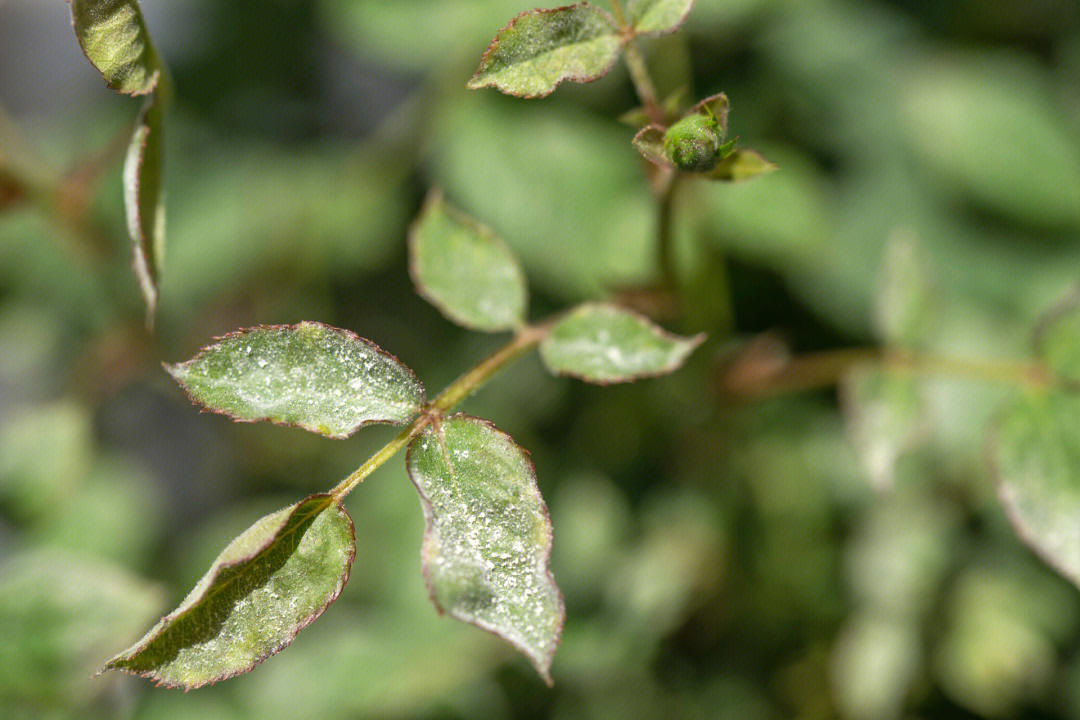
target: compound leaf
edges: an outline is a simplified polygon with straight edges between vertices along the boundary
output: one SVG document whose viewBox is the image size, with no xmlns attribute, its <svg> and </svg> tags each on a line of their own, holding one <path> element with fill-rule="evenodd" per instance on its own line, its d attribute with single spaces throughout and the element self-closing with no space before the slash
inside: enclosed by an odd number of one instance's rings
<svg viewBox="0 0 1080 720">
<path fill-rule="evenodd" d="M 540 346 L 540 354 L 547 368 L 555 374 L 573 376 L 592 383 L 608 384 L 667 374 L 679 368 L 685 359 L 704 339 L 703 335 L 686 338 L 668 333 L 637 314 L 613 305 L 585 304 L 571 311 L 556 322 Z"/>
<path fill-rule="evenodd" d="M 684 23 L 694 4 L 694 0 L 630 0 L 627 7 L 630 23 L 635 33 L 641 35 L 660 35 L 674 32 Z"/>
<path fill-rule="evenodd" d="M 334 438 L 346 437 L 365 424 L 374 422 L 403 423 L 410 419 L 426 401 L 423 387 L 408 367 L 370 342 L 350 332 L 312 321 L 290 326 L 259 326 L 227 335 L 185 363 L 165 367 L 197 403 L 243 422 L 266 420 L 285 425 L 293 425 Z"/>
<path fill-rule="evenodd" d="M 496 332 L 520 327 L 524 323 L 528 299 L 525 275 L 515 255 L 491 230 L 448 205 L 440 194 L 433 194 L 410 231 L 410 272 L 419 292 L 452 321 L 471 329 Z"/>
<path fill-rule="evenodd" d="M 122 94 L 143 95 L 153 92 L 157 86 L 161 64 L 150 38 L 137 0 L 69 0 L 75 34 L 85 55 L 102 74 L 109 87 Z"/>
<path fill-rule="evenodd" d="M 126 155 L 123 174 L 124 197 L 129 233 L 132 243 L 134 272 L 148 308 L 148 316 L 152 320 L 158 298 L 158 278 L 163 260 L 165 223 L 164 193 L 162 177 L 163 159 L 163 105 L 153 94 L 147 99 L 141 112 Z"/>
<path fill-rule="evenodd" d="M 353 523 L 344 508 L 329 495 L 313 495 L 298 503 L 262 518 L 228 545 L 180 606 L 160 621 L 138 643 L 109 660 L 103 670 L 116 669 L 154 679 L 159 685 L 192 689 L 250 671 L 262 661 L 291 643 L 298 631 L 320 616 L 338 595 L 347 580 L 356 551 Z"/>
<path fill-rule="evenodd" d="M 546 10 L 535 10 L 522 13 L 501 30 L 483 56 L 478 70 L 468 84 L 471 89 L 494 87 L 505 93 L 530 98 L 542 97 L 551 93 L 562 81 L 591 82 L 605 75 L 617 60 L 622 42 L 619 32 L 610 17 L 603 11 L 586 3 Z"/>
<path fill-rule="evenodd" d="M 1076 423 L 1080 414 L 1080 398 L 1061 393 L 1030 396 L 1018 401 L 1006 412 L 993 438 L 991 456 L 999 484 L 999 494 L 1012 524 L 1022 539 L 1040 556 L 1076 584 L 1080 585 L 1080 426 Z"/>
<path fill-rule="evenodd" d="M 566 617 L 562 597 L 550 573 L 551 527 L 547 510 L 536 483 L 535 470 L 527 452 L 491 424 L 474 417 L 457 415 L 435 422 L 420 433 L 409 446 L 406 466 L 419 492 L 427 520 L 422 562 L 429 592 L 438 610 L 498 635 L 522 651 L 530 659 L 542 677 L 550 684 L 550 667 Z"/>
<path fill-rule="evenodd" d="M 708 175 L 709 179 L 721 181 L 741 181 L 750 180 L 776 170 L 777 166 L 767 160 L 758 152 L 750 149 L 736 149 L 729 155 L 718 162 L 716 166 Z"/>
</svg>

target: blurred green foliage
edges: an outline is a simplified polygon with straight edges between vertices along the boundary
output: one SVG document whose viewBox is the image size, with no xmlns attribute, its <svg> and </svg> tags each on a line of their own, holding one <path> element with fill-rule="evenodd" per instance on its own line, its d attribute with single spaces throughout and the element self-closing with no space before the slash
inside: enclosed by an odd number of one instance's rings
<svg viewBox="0 0 1080 720">
<path fill-rule="evenodd" d="M 88 675 L 180 599 L 226 543 L 259 516 L 338 482 L 393 433 L 374 427 L 345 442 L 199 415 L 158 364 L 188 358 L 212 336 L 258 323 L 328 322 L 372 339 L 414 368 L 433 392 L 500 342 L 455 329 L 411 291 L 404 260 L 406 228 L 430 186 L 501 234 L 522 259 L 535 293 L 533 314 L 656 279 L 655 210 L 628 128 L 615 119 L 637 104 L 622 66 L 594 85 L 562 87 L 548 100 L 527 101 L 463 89 L 494 33 L 528 4 L 512 0 L 190 1 L 174 35 L 145 0 L 148 21 L 177 81 L 167 147 L 168 241 L 156 334 L 145 334 L 141 301 L 129 270 L 117 162 L 91 187 L 85 218 L 70 224 L 28 202 L 0 206 L 0 705 L 8 717 L 254 718 L 689 717 L 736 718 L 1080 718 L 1080 594 L 1021 544 L 1007 522 L 987 467 L 984 427 L 1014 388 L 972 379 L 853 376 L 841 388 L 738 401 L 718 390 L 730 342 L 719 306 L 730 289 L 739 338 L 774 329 L 798 352 L 881 344 L 979 361 L 1025 360 L 1038 318 L 1077 283 L 1080 259 L 1080 8 L 1069 0 L 925 3 L 914 0 L 700 0 L 680 34 L 643 43 L 663 95 L 688 85 L 696 98 L 724 90 L 733 102 L 729 130 L 776 162 L 781 170 L 742 186 L 687 183 L 674 208 L 687 314 L 666 324 L 711 339 L 676 376 L 604 389 L 547 377 L 532 356 L 486 386 L 463 409 L 492 418 L 532 453 L 554 525 L 553 571 L 567 597 L 568 621 L 549 692 L 519 656 L 495 638 L 435 615 L 420 578 L 421 508 L 399 462 L 377 471 L 346 503 L 357 526 L 358 558 L 342 598 L 288 649 L 248 675 L 185 695 L 132 678 Z M 23 139 L 0 158 L 31 155 L 47 178 L 104 148 L 138 109 L 105 91 L 89 107 L 16 121 Z M 0 26 L 18 3 L 0 4 Z"/>
</svg>

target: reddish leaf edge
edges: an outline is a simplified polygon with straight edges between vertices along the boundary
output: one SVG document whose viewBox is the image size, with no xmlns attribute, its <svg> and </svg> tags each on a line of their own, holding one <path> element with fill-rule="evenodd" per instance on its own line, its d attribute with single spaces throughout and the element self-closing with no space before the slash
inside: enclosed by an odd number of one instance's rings
<svg viewBox="0 0 1080 720">
<path fill-rule="evenodd" d="M 666 340 L 674 342 L 691 344 L 678 363 L 667 369 L 630 374 L 614 380 L 597 380 L 585 377 L 578 372 L 557 370 L 550 367 L 541 355 L 541 359 L 547 371 L 558 377 L 570 377 L 593 385 L 604 386 L 632 383 L 639 380 L 660 378 L 671 374 L 682 368 L 688 358 L 707 338 L 707 334 L 702 332 L 692 336 L 682 336 L 668 331 L 643 314 L 615 303 L 605 302 L 587 302 L 575 306 L 560 314 L 551 322 L 551 327 L 556 326 L 565 317 L 584 308 L 598 308 L 608 310 L 615 310 L 630 316 L 642 326 L 661 335 Z"/>
<path fill-rule="evenodd" d="M 645 135 L 655 132 L 659 132 L 662 138 L 665 132 L 665 128 L 657 124 L 651 124 L 642 128 L 637 132 L 632 140 L 632 144 L 642 157 L 648 161 L 660 167 L 672 170 L 677 170 L 676 166 L 671 162 L 663 152 L 653 152 L 650 146 L 645 140 Z"/>
<path fill-rule="evenodd" d="M 507 251 L 513 259 L 516 274 L 528 289 L 527 277 L 517 255 L 501 236 L 490 227 L 459 209 L 447 201 L 441 188 L 433 188 L 428 194 L 417 216 L 410 225 L 407 232 L 408 254 L 408 272 L 416 293 L 438 310 L 446 319 L 459 326 L 470 330 L 482 332 L 505 332 L 519 329 L 525 325 L 525 320 L 521 323 L 498 328 L 482 327 L 455 314 L 440 300 L 429 293 L 420 279 L 420 271 L 419 254 L 416 248 L 419 226 L 431 209 L 441 205 L 442 209 L 455 220 L 465 225 Z M 529 299 L 527 294 L 525 312 L 527 316 Z"/>
<path fill-rule="evenodd" d="M 696 0 L 693 0 L 678 21 L 672 26 L 663 30 L 641 31 L 631 25 L 630 29 L 635 37 L 660 37 L 672 34 L 678 31 L 688 18 L 696 3 Z"/>
<path fill-rule="evenodd" d="M 621 50 L 627 39 L 625 35 L 620 34 L 613 18 L 604 10 L 587 2 L 581 2 L 570 5 L 547 9 L 536 9 L 522 12 L 516 16 L 499 31 L 489 45 L 488 49 L 482 54 L 480 64 L 476 72 L 466 84 L 466 88 L 474 90 L 488 88 L 494 88 L 507 95 L 524 99 L 540 99 L 550 95 L 565 82 L 588 83 L 600 80 L 608 74 L 618 61 Z M 590 8 L 602 16 L 611 28 L 614 34 L 620 36 L 619 51 L 615 53 L 610 63 L 601 71 L 595 75 L 565 76 L 556 81 L 550 89 L 537 93 L 520 93 L 503 89 L 495 81 L 477 82 L 489 59 L 497 50 L 501 36 L 513 27 L 518 21 L 527 16 L 565 11 L 583 7 Z"/>
<path fill-rule="evenodd" d="M 498 630 L 472 618 L 463 617 L 452 611 L 448 613 L 436 599 L 430 576 L 430 559 L 427 553 L 428 539 L 431 533 L 433 510 L 432 503 L 413 476 L 411 469 L 411 457 L 415 445 L 422 435 L 416 434 L 406 450 L 406 466 L 410 479 L 420 496 L 425 522 L 425 528 L 421 553 L 422 573 L 429 598 L 439 615 L 445 615 L 474 626 L 499 638 L 521 652 L 530 662 L 548 687 L 553 687 L 554 683 L 550 671 L 556 653 L 561 643 L 566 618 L 565 599 L 552 574 L 550 561 L 553 547 L 553 530 L 549 511 L 538 485 L 535 465 L 528 450 L 520 445 L 507 433 L 488 420 L 463 413 L 457 413 L 443 418 L 433 419 L 431 426 L 433 432 L 440 432 L 438 422 L 445 420 L 463 420 L 484 425 L 504 437 L 520 450 L 530 472 L 533 487 L 546 523 L 544 558 L 543 566 L 547 579 L 555 589 L 559 613 L 559 620 L 552 649 L 545 655 L 542 662 L 532 657 L 528 650 L 520 644 L 502 635 Z"/>
<path fill-rule="evenodd" d="M 163 367 L 181 387 L 190 401 L 203 412 L 224 416 L 238 423 L 269 422 L 278 426 L 299 428 L 331 439 L 340 440 L 350 437 L 361 428 L 371 425 L 381 425 L 404 426 L 422 411 L 427 402 L 427 395 L 423 384 L 412 369 L 393 354 L 386 351 L 373 342 L 356 334 L 351 330 L 339 328 L 317 321 L 304 321 L 294 324 L 260 324 L 213 337 L 214 342 L 200 349 L 197 354 L 187 361 L 171 364 L 162 362 Z M 420 389 L 421 402 L 409 420 L 399 421 L 374 419 L 363 421 L 347 432 L 339 434 L 327 434 L 301 423 L 292 423 L 275 420 L 269 417 L 249 418 L 240 417 L 228 411 L 208 407 L 197 399 L 183 382 L 174 374 L 174 369 L 194 364 L 224 341 L 234 339 L 257 331 L 270 330 L 295 330 L 304 325 L 316 325 L 344 335 L 350 340 L 364 343 L 380 354 L 398 363 L 405 368 Z"/>
<path fill-rule="evenodd" d="M 350 551 L 345 571 L 338 585 L 321 608 L 293 628 L 288 637 L 244 668 L 224 674 L 207 681 L 189 685 L 166 681 L 156 676 L 153 671 L 137 671 L 112 665 L 120 656 L 111 659 L 94 674 L 94 678 L 109 670 L 116 670 L 128 674 L 152 680 L 157 687 L 190 691 L 248 673 L 270 657 L 276 654 L 291 644 L 300 631 L 320 617 L 337 599 L 350 578 L 356 552 L 355 524 L 339 498 L 323 493 L 310 495 L 296 503 L 294 512 L 283 519 L 281 528 L 285 527 L 305 503 L 322 497 L 327 502 L 310 515 L 317 515 L 334 505 L 346 519 L 350 532 Z M 263 546 L 246 558 L 220 566 L 215 574 L 215 579 L 223 570 L 236 567 L 255 560 L 270 549 L 283 536 L 276 533 Z M 146 638 L 131 653 L 124 653 L 129 659 L 146 648 L 157 636 Z M 196 608 L 192 607 L 180 613 L 163 616 L 160 621 L 172 621 Z M 213 586 L 213 579 L 208 585 Z"/>
</svg>

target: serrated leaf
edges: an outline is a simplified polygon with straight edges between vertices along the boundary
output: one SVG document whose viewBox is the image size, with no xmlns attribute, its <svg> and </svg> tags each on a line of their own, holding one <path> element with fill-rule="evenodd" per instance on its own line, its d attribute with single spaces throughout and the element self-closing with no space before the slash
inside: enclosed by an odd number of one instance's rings
<svg viewBox="0 0 1080 720">
<path fill-rule="evenodd" d="M 250 671 L 262 661 L 291 643 L 298 631 L 320 616 L 339 594 L 348 578 L 355 552 L 354 525 L 345 509 L 329 495 L 315 495 L 262 518 L 228 545 L 180 606 L 160 621 L 138 643 L 108 661 L 103 670 L 116 669 L 153 679 L 159 685 L 192 689 Z"/>
<path fill-rule="evenodd" d="M 127 152 L 123 173 L 125 206 L 129 233 L 132 243 L 134 273 L 148 307 L 148 317 L 152 321 L 158 298 L 158 276 L 163 262 L 165 222 L 164 194 L 162 178 L 163 154 L 163 107 L 159 99 L 153 95 L 147 99 L 141 112 Z"/>
<path fill-rule="evenodd" d="M 1052 310 L 1040 321 L 1035 340 L 1036 353 L 1052 372 L 1062 379 L 1071 382 L 1080 382 L 1080 292 L 1074 294 Z"/>
<path fill-rule="evenodd" d="M 632 142 L 641 155 L 651 162 L 662 167 L 674 169 L 674 165 L 668 157 L 664 149 L 665 131 L 663 127 L 654 124 L 641 129 L 635 136 Z"/>
<path fill-rule="evenodd" d="M 381 422 L 400 424 L 410 419 L 426 401 L 423 387 L 409 368 L 371 342 L 349 332 L 312 321 L 290 326 L 259 326 L 227 335 L 185 363 L 165 367 L 197 403 L 240 421 L 251 422 L 263 420 L 299 427 L 334 438 L 345 438 L 366 423 Z"/>
<path fill-rule="evenodd" d="M 712 180 L 736 182 L 750 180 L 776 170 L 777 166 L 767 160 L 756 151 L 748 149 L 738 149 L 718 162 L 715 168 L 707 175 Z"/>
<path fill-rule="evenodd" d="M 627 11 L 631 25 L 635 33 L 641 35 L 660 35 L 674 32 L 684 23 L 694 4 L 694 0 L 630 0 L 627 6 Z"/>
<path fill-rule="evenodd" d="M 410 271 L 419 293 L 440 310 L 450 320 L 468 328 L 492 332 L 514 329 L 524 324 L 528 299 L 526 279 L 516 256 L 493 231 L 448 205 L 440 194 L 434 194 L 426 205 L 409 233 Z"/>
<path fill-rule="evenodd" d="M 572 376 L 590 382 L 603 384 L 632 381 L 636 379 L 667 374 L 679 368 L 687 357 L 704 339 L 704 335 L 682 337 L 668 333 L 640 315 L 616 306 L 601 304 L 585 304 L 571 311 L 555 323 L 538 349 L 546 367 L 555 374 Z"/>
<path fill-rule="evenodd" d="M 421 496 L 427 525 L 423 551 L 424 574 L 432 600 L 440 611 L 494 633 L 514 645 L 530 659 L 542 677 L 550 684 L 550 667 L 566 617 L 562 597 L 550 573 L 551 527 L 547 510 L 536 483 L 535 471 L 527 452 L 487 421 L 459 414 L 437 422 L 420 433 L 409 446 L 407 460 L 408 471 Z"/>
<path fill-rule="evenodd" d="M 155 91 L 159 77 L 160 61 L 152 44 L 137 0 L 69 0 L 76 37 L 86 56 L 102 74 L 109 87 L 120 93 L 132 95 L 143 95 Z"/>
<path fill-rule="evenodd" d="M 1052 393 L 1023 398 L 1008 409 L 992 437 L 991 451 L 992 463 L 999 485 L 999 495 L 1011 522 L 1022 539 L 1040 556 L 1074 583 L 1080 585 L 1080 423 L 1080 398 L 1071 395 Z"/>
<path fill-rule="evenodd" d="M 530 98 L 542 97 L 551 93 L 562 81 L 591 82 L 605 75 L 618 59 L 622 40 L 611 18 L 603 11 L 586 3 L 546 10 L 535 10 L 522 13 L 501 30 L 483 56 L 478 70 L 468 84 L 471 89 L 494 87 L 505 93 Z"/>
</svg>

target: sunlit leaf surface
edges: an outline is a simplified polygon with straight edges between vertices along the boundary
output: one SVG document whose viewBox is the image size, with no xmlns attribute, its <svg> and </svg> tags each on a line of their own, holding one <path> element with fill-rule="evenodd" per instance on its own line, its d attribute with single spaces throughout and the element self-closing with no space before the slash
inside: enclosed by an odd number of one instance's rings
<svg viewBox="0 0 1080 720">
<path fill-rule="evenodd" d="M 545 505 L 537 487 L 534 467 L 527 453 L 510 438 L 486 421 L 458 414 L 425 429 L 410 445 L 407 461 L 409 472 L 421 496 L 427 522 L 423 553 L 424 571 L 431 596 L 439 610 L 496 634 L 526 654 L 544 679 L 550 683 L 550 667 L 562 629 L 565 614 L 562 597 L 550 573 L 551 526 Z"/>
</svg>

